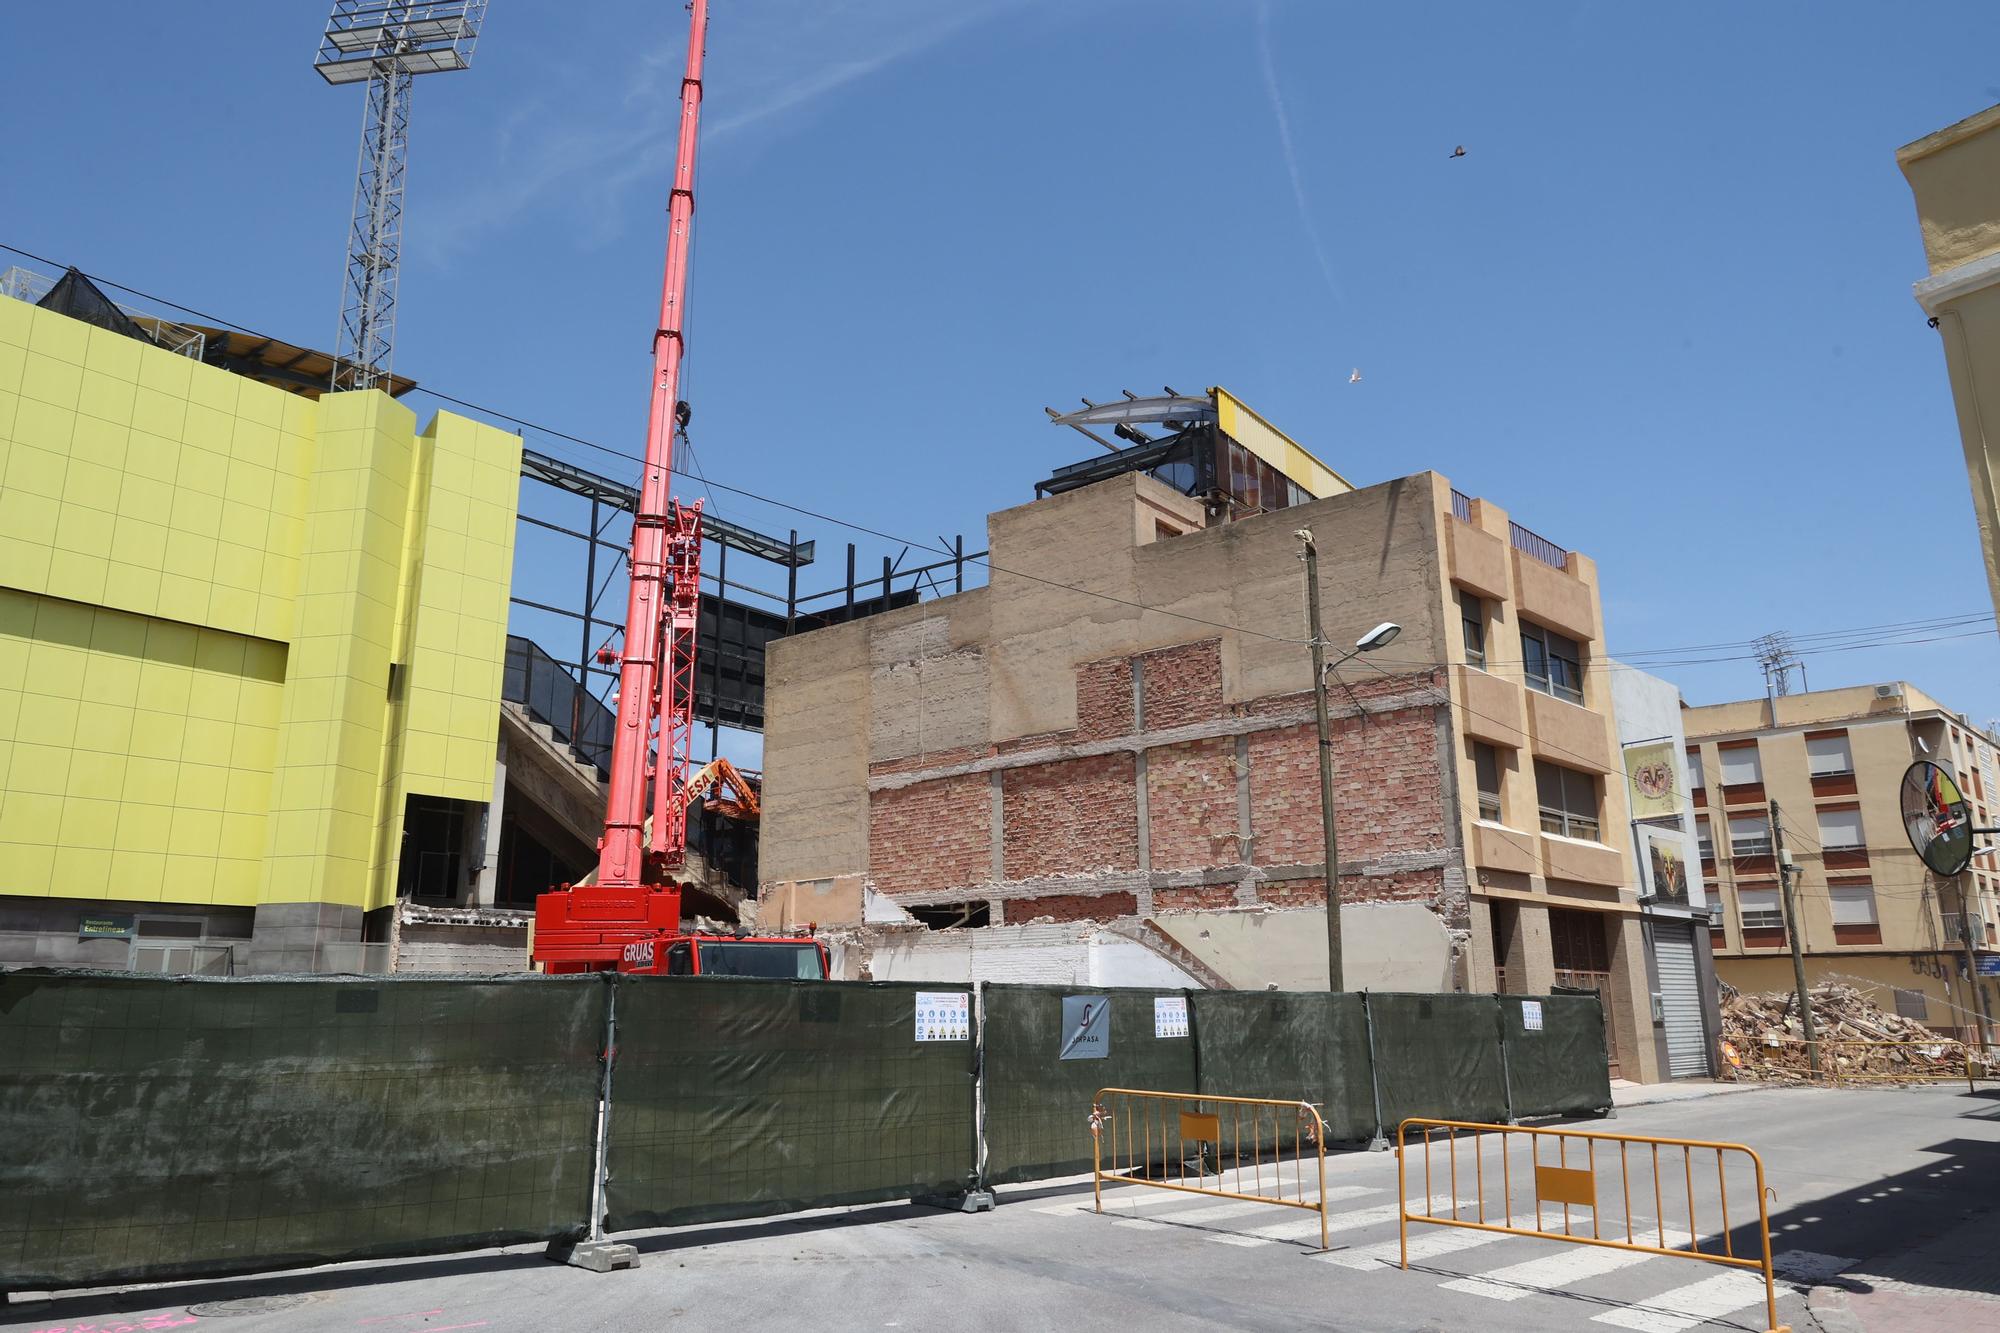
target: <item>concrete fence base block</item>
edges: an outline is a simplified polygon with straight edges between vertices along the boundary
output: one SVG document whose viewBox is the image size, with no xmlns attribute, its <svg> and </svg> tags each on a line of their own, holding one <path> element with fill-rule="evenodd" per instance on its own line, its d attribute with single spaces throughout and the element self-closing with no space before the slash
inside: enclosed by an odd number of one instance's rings
<svg viewBox="0 0 2000 1333">
<path fill-rule="evenodd" d="M 995 1196 L 991 1190 L 973 1190 L 962 1193 L 915 1196 L 910 1202 L 917 1205 L 969 1213 L 992 1211 L 995 1206 Z"/>
<path fill-rule="evenodd" d="M 1374 1152 L 1389 1151 L 1394 1146 L 1386 1136 L 1378 1132 L 1376 1136 L 1367 1143 L 1367 1151 Z"/>
<path fill-rule="evenodd" d="M 629 1244 L 601 1240 L 587 1241 L 551 1241 L 545 1256 L 554 1261 L 600 1273 L 639 1266 L 636 1248 Z"/>
</svg>

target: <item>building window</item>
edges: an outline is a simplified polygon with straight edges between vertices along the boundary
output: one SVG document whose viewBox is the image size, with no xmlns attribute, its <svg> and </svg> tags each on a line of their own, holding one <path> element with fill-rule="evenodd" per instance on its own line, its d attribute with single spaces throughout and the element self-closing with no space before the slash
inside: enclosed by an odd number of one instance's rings
<svg viewBox="0 0 2000 1333">
<path fill-rule="evenodd" d="M 1577 642 L 1544 627 L 1523 621 L 1521 632 L 1526 681 L 1530 688 L 1579 704 L 1583 701 L 1582 684 L 1581 651 Z"/>
<path fill-rule="evenodd" d="M 1502 822 L 1500 767 L 1497 753 L 1491 745 L 1475 741 L 1472 746 L 1478 793 L 1478 815 L 1479 819 Z"/>
<path fill-rule="evenodd" d="M 1697 816 L 1695 823 L 1699 856 L 1705 861 L 1711 861 L 1715 858 L 1710 823 L 1706 816 Z"/>
<path fill-rule="evenodd" d="M 1817 811 L 1820 844 L 1824 851 L 1856 850 L 1865 846 L 1859 807 L 1841 808 L 1822 808 Z"/>
<path fill-rule="evenodd" d="M 1780 891 L 1776 888 L 1739 888 L 1737 892 L 1740 928 L 1746 931 L 1755 930 L 1783 929 L 1785 923 L 1780 902 Z"/>
<path fill-rule="evenodd" d="M 1834 926 L 1870 926 L 1878 923 L 1875 898 L 1871 882 L 1864 881 L 1831 882 L 1829 889 L 1832 906 L 1832 918 Z"/>
<path fill-rule="evenodd" d="M 1688 788 L 1690 792 L 1701 791 L 1706 787 L 1700 747 L 1690 747 L 1685 754 L 1688 773 Z"/>
<path fill-rule="evenodd" d="M 1773 854 L 1772 830 L 1768 817 L 1763 815 L 1730 816 L 1728 823 L 1732 856 L 1737 858 L 1769 856 Z"/>
<path fill-rule="evenodd" d="M 1598 780 L 1594 775 L 1566 768 L 1537 759 L 1535 766 L 1542 830 L 1547 833 L 1592 841 L 1600 841 Z"/>
<path fill-rule="evenodd" d="M 1763 781 L 1758 746 L 1753 742 L 1745 745 L 1724 747 L 1718 750 L 1722 784 L 1726 787 L 1759 784 Z"/>
<path fill-rule="evenodd" d="M 1896 1011 L 1900 1017 L 1921 1021 L 1928 1021 L 1928 999 L 1923 991 L 1894 988 L 1893 992 Z"/>
<path fill-rule="evenodd" d="M 1854 771 L 1848 735 L 1844 732 L 1806 736 L 1806 747 L 1810 774 L 1815 777 L 1850 774 Z"/>
<path fill-rule="evenodd" d="M 1485 644 L 1485 610 L 1481 598 L 1459 589 L 1457 596 L 1460 609 L 1466 660 L 1470 665 L 1484 669 L 1486 665 Z"/>
</svg>

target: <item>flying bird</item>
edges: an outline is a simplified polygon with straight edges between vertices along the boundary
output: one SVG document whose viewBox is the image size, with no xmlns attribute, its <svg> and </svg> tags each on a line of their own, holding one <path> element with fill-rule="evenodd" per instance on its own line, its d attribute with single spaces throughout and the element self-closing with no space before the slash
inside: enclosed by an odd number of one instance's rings
<svg viewBox="0 0 2000 1333">
<path fill-rule="evenodd" d="M 1466 148 L 1462 145 L 1458 145 L 1450 155 L 1451 158 L 1461 158 L 1466 156 Z"/>
<path fill-rule="evenodd" d="M 1362 380 L 1362 375 L 1358 368 L 1354 368 L 1351 372 L 1349 380 L 1349 384 L 1359 384 Z"/>
</svg>

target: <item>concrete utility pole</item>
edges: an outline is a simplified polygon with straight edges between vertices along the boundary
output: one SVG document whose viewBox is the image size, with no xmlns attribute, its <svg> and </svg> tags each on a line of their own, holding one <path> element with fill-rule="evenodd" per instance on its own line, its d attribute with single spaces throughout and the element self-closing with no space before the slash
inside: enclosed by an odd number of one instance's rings
<svg viewBox="0 0 2000 1333">
<path fill-rule="evenodd" d="M 1974 1016 L 1977 1026 L 1979 1047 L 1983 1055 L 1988 1052 L 1987 1029 L 1990 1021 L 1972 939 L 1972 919 L 1970 894 L 1967 888 L 1968 872 L 1962 872 L 1956 878 L 1960 908 L 1959 917 L 1959 934 L 1967 975 L 1968 985 L 1974 999 Z"/>
<path fill-rule="evenodd" d="M 1768 804 L 1775 855 L 1781 877 L 1781 894 L 1795 976 L 1796 995 L 1802 1018 L 1804 1037 L 1808 1047 L 1809 1071 L 1815 1075 L 1821 1072 L 1815 1025 L 1803 961 L 1802 944 L 1795 894 L 1797 870 L 1785 852 L 1778 804 L 1772 799 Z"/>
<path fill-rule="evenodd" d="M 1318 742 L 1318 757 L 1324 838 L 1324 890 L 1327 919 L 1329 990 L 1336 992 L 1343 990 L 1343 942 L 1340 919 L 1340 900 L 1332 751 L 1327 686 L 1327 665 L 1321 619 L 1316 545 L 1310 528 L 1303 528 L 1296 533 L 1302 543 L 1302 558 L 1305 566 Z"/>
</svg>

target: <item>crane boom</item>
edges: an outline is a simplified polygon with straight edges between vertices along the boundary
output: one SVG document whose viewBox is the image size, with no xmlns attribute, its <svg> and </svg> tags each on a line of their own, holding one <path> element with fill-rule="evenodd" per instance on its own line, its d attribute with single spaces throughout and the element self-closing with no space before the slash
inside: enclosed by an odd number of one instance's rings
<svg viewBox="0 0 2000 1333">
<path fill-rule="evenodd" d="M 599 886 L 630 889 L 659 879 L 659 871 L 680 865 L 685 853 L 686 778 L 692 729 L 695 634 L 699 605 L 700 505 L 683 506 L 669 499 L 675 429 L 682 423 L 679 388 L 684 353 L 689 250 L 694 209 L 693 189 L 705 48 L 707 0 L 692 0 L 688 52 L 681 89 L 677 152 L 669 209 L 669 231 L 660 313 L 653 340 L 653 369 L 642 482 L 632 530 L 631 577 L 604 833 L 600 842 Z M 647 779 L 658 746 L 650 839 L 646 829 Z"/>
</svg>

